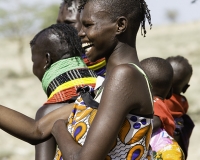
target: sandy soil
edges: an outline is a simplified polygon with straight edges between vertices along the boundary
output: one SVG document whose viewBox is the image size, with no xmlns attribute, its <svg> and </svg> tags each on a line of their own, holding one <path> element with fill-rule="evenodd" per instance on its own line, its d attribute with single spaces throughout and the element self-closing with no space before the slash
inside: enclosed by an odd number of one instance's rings
<svg viewBox="0 0 200 160">
<path fill-rule="evenodd" d="M 186 93 L 190 106 L 190 107 L 188 112 L 196 124 L 190 141 L 189 154 L 188 160 L 196 160 L 200 158 L 200 145 L 199 141 L 200 123 L 199 113 L 200 113 L 199 101 L 200 85 L 199 86 L 200 78 L 200 65 L 199 61 L 200 57 L 200 21 L 188 24 L 184 24 L 155 27 L 150 31 L 148 29 L 147 37 L 144 38 L 138 34 L 137 49 L 139 54 L 139 58 L 141 59 L 152 56 L 158 56 L 164 58 L 175 55 L 182 55 L 188 58 L 193 67 L 194 72 L 190 82 L 191 86 Z M 17 45 L 13 42 L 6 41 L 1 39 L 0 42 L 1 46 L 0 55 L 0 103 L 6 106 L 23 113 L 33 118 L 37 110 L 43 103 L 47 99 L 41 87 L 39 80 L 32 75 L 31 70 L 32 64 L 30 58 L 31 56 L 29 44 L 27 40 L 25 52 L 22 59 L 26 66 L 28 73 L 24 74 L 22 66 L 20 65 L 20 61 L 16 53 Z M 25 159 L 34 160 L 34 147 L 29 144 L 15 138 L 0 130 L 0 160 L 18 160 Z"/>
</svg>

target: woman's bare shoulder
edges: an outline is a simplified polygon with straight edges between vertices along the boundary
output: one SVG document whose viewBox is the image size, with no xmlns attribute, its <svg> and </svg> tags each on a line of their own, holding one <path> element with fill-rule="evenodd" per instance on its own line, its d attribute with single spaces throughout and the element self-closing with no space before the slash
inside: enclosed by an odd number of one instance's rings
<svg viewBox="0 0 200 160">
<path fill-rule="evenodd" d="M 144 76 L 138 68 L 135 68 L 137 67 L 131 64 L 122 64 L 117 66 L 113 69 L 113 70 L 111 74 L 111 77 L 114 77 L 128 82 L 129 81 L 138 81 L 140 78 L 144 78 Z"/>
</svg>

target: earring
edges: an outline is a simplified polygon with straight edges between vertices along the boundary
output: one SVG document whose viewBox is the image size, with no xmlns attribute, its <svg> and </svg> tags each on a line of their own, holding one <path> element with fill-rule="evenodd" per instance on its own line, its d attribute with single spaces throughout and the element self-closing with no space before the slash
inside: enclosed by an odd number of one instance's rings
<svg viewBox="0 0 200 160">
<path fill-rule="evenodd" d="M 46 70 L 48 69 L 48 65 L 47 64 L 43 67 L 45 71 Z"/>
<path fill-rule="evenodd" d="M 48 65 L 48 60 L 46 60 L 46 63 L 44 67 L 43 67 L 46 71 L 48 69 L 49 63 Z"/>
<path fill-rule="evenodd" d="M 46 60 L 47 58 L 46 63 L 44 67 L 45 71 L 46 70 L 50 67 L 51 58 L 50 60 L 50 54 L 48 52 L 46 55 Z M 50 61 L 50 62 L 49 63 L 49 61 Z"/>
</svg>

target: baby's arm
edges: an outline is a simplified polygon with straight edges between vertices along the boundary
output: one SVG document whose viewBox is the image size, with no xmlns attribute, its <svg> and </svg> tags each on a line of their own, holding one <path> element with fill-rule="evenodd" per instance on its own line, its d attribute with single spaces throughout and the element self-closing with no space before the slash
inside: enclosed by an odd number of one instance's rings
<svg viewBox="0 0 200 160">
<path fill-rule="evenodd" d="M 44 142 L 36 145 L 35 148 L 35 160 L 48 160 L 52 159 L 53 160 L 54 157 L 56 152 L 56 142 L 54 138 L 55 137 L 51 137 L 51 138 Z M 65 103 L 60 103 L 56 104 L 47 104 L 39 108 L 36 114 L 36 118 L 35 119 L 36 121 L 40 119 L 46 115 L 54 110 L 59 108 L 67 104 Z"/>
<path fill-rule="evenodd" d="M 48 114 L 39 120 L 37 121 L 21 113 L 14 110 L 8 108 L 4 106 L 0 105 L 0 128 L 6 132 L 16 137 L 33 145 L 35 145 L 44 141 L 51 137 L 51 131 L 52 127 L 56 120 L 61 119 L 67 119 L 71 112 L 73 103 L 68 105 L 64 106 Z"/>
</svg>

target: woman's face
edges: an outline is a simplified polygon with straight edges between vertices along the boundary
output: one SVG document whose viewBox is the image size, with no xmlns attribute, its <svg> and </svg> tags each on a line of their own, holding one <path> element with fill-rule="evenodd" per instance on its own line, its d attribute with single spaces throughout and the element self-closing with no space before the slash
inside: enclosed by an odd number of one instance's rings
<svg viewBox="0 0 200 160">
<path fill-rule="evenodd" d="M 107 57 L 111 56 L 110 55 L 113 51 L 116 45 L 116 37 L 115 39 L 116 33 L 116 23 L 111 21 L 109 13 L 102 9 L 102 7 L 97 4 L 93 2 L 88 2 L 84 7 L 84 8 L 81 12 L 80 21 L 81 19 L 82 24 L 82 28 L 80 32 L 79 33 L 79 37 L 80 35 L 83 45 L 84 50 L 85 48 L 85 53 L 89 60 L 93 62 L 101 58 Z"/>
<path fill-rule="evenodd" d="M 63 2 L 60 7 L 57 19 L 57 23 L 65 23 L 69 24 L 73 26 L 74 26 L 79 32 L 81 28 L 80 15 L 78 11 L 78 1 L 72 1 L 72 5 L 70 6 L 68 6 L 68 4 Z"/>
</svg>

